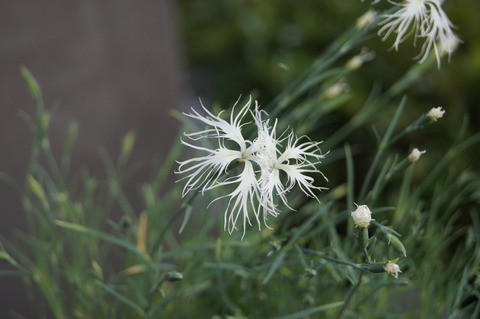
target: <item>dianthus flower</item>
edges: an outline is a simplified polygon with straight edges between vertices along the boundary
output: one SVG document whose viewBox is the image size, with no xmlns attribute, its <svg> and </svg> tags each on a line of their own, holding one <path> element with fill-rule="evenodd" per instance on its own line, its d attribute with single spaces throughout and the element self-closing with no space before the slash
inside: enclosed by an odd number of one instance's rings
<svg viewBox="0 0 480 319">
<path fill-rule="evenodd" d="M 385 15 L 385 20 L 380 23 L 382 26 L 378 34 L 382 36 L 384 41 L 393 33 L 397 34 L 393 46 L 397 51 L 400 44 L 413 34 L 415 44 L 417 39 L 423 39 L 424 41 L 420 54 L 417 57 L 420 63 L 424 62 L 432 49 L 434 50 L 439 68 L 441 56 L 445 53 L 451 54 L 461 41 L 453 31 L 454 26 L 441 7 L 445 0 L 406 0 L 401 3 L 389 0 L 389 2 L 400 7 L 400 9 L 394 13 Z"/>
<path fill-rule="evenodd" d="M 251 111 L 252 100 L 251 99 L 235 114 L 235 105 L 230 116 L 230 122 L 223 120 L 218 113 L 216 117 L 202 105 L 205 116 L 192 109 L 193 113 L 184 115 L 197 120 L 207 125 L 206 129 L 195 133 L 185 134 L 188 139 L 195 141 L 206 139 L 212 139 L 218 146 L 211 148 L 198 146 L 182 140 L 182 143 L 194 149 L 204 152 L 205 156 L 195 157 L 181 162 L 176 173 L 187 174 L 187 181 L 183 190 L 183 197 L 192 190 L 197 189 L 203 193 L 214 188 L 231 186 L 235 187 L 233 191 L 216 199 L 229 198 L 224 220 L 225 227 L 230 233 L 236 229 L 238 220 L 242 218 L 244 233 L 247 225 L 252 225 L 250 218 L 254 217 L 260 228 L 262 218 L 265 225 L 269 215 L 276 216 L 280 213 L 276 200 L 277 196 L 289 208 L 286 194 L 297 185 L 308 196 L 316 198 L 314 190 L 321 190 L 321 187 L 313 186 L 314 179 L 310 174 L 318 173 L 323 176 L 316 166 L 324 156 L 320 153 L 319 142 L 307 141 L 303 142 L 292 133 L 287 134 L 284 138 L 277 139 L 276 134 L 277 119 L 271 126 L 266 111 L 261 111 L 257 101 Z M 257 135 L 253 140 L 246 139 L 242 134 L 242 127 L 252 122 L 244 123 L 244 117 L 250 113 L 253 117 Z M 233 163 L 237 163 L 239 167 L 231 167 Z M 237 169 L 240 173 L 234 174 Z M 281 145 L 286 141 L 286 146 Z"/>
</svg>

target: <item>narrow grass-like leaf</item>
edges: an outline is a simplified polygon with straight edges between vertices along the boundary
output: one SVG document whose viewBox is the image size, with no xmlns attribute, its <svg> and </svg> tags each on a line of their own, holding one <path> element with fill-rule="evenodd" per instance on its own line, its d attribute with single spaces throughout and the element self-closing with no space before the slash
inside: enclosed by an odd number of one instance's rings
<svg viewBox="0 0 480 319">
<path fill-rule="evenodd" d="M 75 231 L 88 236 L 91 236 L 102 239 L 113 244 L 124 248 L 140 256 L 147 261 L 149 259 L 148 255 L 144 252 L 140 250 L 134 245 L 128 242 L 123 240 L 107 234 L 103 232 L 78 224 L 71 223 L 59 220 L 56 220 L 55 223 L 57 225 L 64 228 Z"/>
<path fill-rule="evenodd" d="M 353 158 L 350 146 L 349 144 L 345 144 L 344 148 L 345 152 L 345 156 L 347 169 L 347 205 L 348 211 L 353 211 L 354 195 L 354 175 Z"/>
<path fill-rule="evenodd" d="M 21 66 L 20 71 L 29 91 L 29 92 L 36 103 L 42 99 L 42 93 L 39 85 L 36 79 L 35 78 L 26 66 Z"/>
<path fill-rule="evenodd" d="M 75 141 L 78 135 L 79 127 L 77 122 L 72 122 L 69 126 L 67 135 L 66 139 L 64 143 L 61 159 L 61 165 L 63 174 L 66 174 L 69 168 L 73 147 L 75 143 Z"/>
<path fill-rule="evenodd" d="M 143 309 L 138 305 L 124 296 L 117 292 L 111 287 L 107 285 L 102 282 L 97 280 L 95 283 L 120 301 L 128 306 L 134 310 L 141 316 L 143 317 L 145 314 Z"/>
<path fill-rule="evenodd" d="M 311 308 L 298 312 L 290 314 L 285 316 L 275 317 L 275 319 L 297 319 L 304 318 L 307 316 L 320 312 L 339 307 L 343 305 L 344 303 L 342 300 L 341 302 L 337 302 L 323 305 Z"/>
<path fill-rule="evenodd" d="M 273 262 L 270 269 L 262 282 L 265 284 L 270 280 L 273 275 L 282 263 L 286 255 L 286 250 L 290 249 L 295 242 L 297 241 L 300 236 L 304 234 L 307 230 L 311 228 L 316 220 L 322 216 L 324 212 L 328 211 L 332 203 L 327 203 L 329 204 L 323 206 L 320 210 L 312 215 L 306 222 L 302 224 L 302 226 L 294 231 L 292 236 L 287 245 L 282 248 L 282 249 Z"/>
<path fill-rule="evenodd" d="M 404 108 L 406 101 L 406 97 L 403 97 L 395 112 L 395 113 L 387 128 L 386 132 L 381 141 L 379 145 L 373 161 L 368 170 L 365 178 L 362 184 L 359 196 L 359 200 L 362 202 L 364 201 L 367 194 L 367 189 L 371 181 L 376 170 L 380 160 L 384 152 L 389 145 L 389 141 L 395 127 Z"/>
<path fill-rule="evenodd" d="M 134 131 L 129 131 L 124 137 L 122 141 L 121 147 L 121 151 L 117 161 L 117 167 L 121 167 L 125 166 L 133 150 L 135 143 L 135 139 L 136 135 Z"/>
<path fill-rule="evenodd" d="M 185 216 L 183 220 L 182 224 L 178 232 L 179 234 L 183 234 L 182 233 L 189 220 L 193 209 L 191 205 L 187 205 L 185 209 Z"/>
<path fill-rule="evenodd" d="M 197 245 L 194 246 L 186 247 L 170 250 L 161 255 L 165 258 L 171 257 L 184 254 L 198 251 L 209 250 L 213 250 L 217 247 L 216 243 L 206 243 Z M 233 241 L 229 242 L 222 242 L 223 247 L 227 246 L 238 247 L 249 247 L 248 243 L 239 242 Z"/>
</svg>

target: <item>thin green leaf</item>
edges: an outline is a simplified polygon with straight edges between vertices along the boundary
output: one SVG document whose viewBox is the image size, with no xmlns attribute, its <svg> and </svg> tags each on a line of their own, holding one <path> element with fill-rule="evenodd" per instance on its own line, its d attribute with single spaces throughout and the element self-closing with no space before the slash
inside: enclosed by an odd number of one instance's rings
<svg viewBox="0 0 480 319">
<path fill-rule="evenodd" d="M 105 290 L 120 301 L 127 305 L 138 313 L 139 315 L 144 316 L 145 314 L 144 310 L 138 305 L 124 296 L 123 296 L 117 292 L 112 288 L 100 281 L 96 281 L 97 285 Z"/>
<path fill-rule="evenodd" d="M 304 318 L 307 316 L 323 311 L 339 307 L 343 305 L 344 303 L 342 300 L 341 302 L 337 302 L 323 305 L 315 307 L 309 309 L 294 313 L 284 316 L 279 317 L 275 317 L 275 319 L 295 319 Z"/>
<path fill-rule="evenodd" d="M 94 229 L 81 225 L 67 222 L 59 220 L 55 220 L 55 224 L 61 227 L 81 233 L 86 235 L 91 236 L 102 239 L 106 241 L 116 245 L 124 248 L 140 256 L 147 261 L 149 259 L 148 255 L 144 252 L 140 250 L 134 245 L 128 242 L 123 240 Z"/>
<path fill-rule="evenodd" d="M 183 231 L 189 220 L 193 209 L 191 205 L 187 205 L 185 209 L 185 216 L 183 220 L 182 224 L 178 233 L 181 234 L 182 234 Z"/>
<path fill-rule="evenodd" d="M 35 102 L 37 102 L 41 100 L 42 93 L 39 85 L 35 78 L 26 66 L 20 66 L 20 71 L 30 93 Z"/>
</svg>

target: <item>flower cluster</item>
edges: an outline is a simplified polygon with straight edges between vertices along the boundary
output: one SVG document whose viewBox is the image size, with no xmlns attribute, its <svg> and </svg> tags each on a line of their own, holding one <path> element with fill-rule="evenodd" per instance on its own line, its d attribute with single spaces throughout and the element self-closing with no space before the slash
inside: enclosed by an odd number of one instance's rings
<svg viewBox="0 0 480 319">
<path fill-rule="evenodd" d="M 383 25 L 379 31 L 379 35 L 383 36 L 383 40 L 387 39 L 393 32 L 397 35 L 393 46 L 397 51 L 400 44 L 413 33 L 415 43 L 417 39 L 424 39 L 421 51 L 417 58 L 422 62 L 426 60 L 432 48 L 435 53 L 438 65 L 440 68 L 440 59 L 446 52 L 449 56 L 453 52 L 461 41 L 453 31 L 454 26 L 441 7 L 445 0 L 405 0 L 402 4 L 389 0 L 393 4 L 397 5 L 401 8 L 394 13 L 385 15 L 385 19 L 379 24 Z"/>
<path fill-rule="evenodd" d="M 309 197 L 317 198 L 314 191 L 323 189 L 314 185 L 314 179 L 310 174 L 319 174 L 325 178 L 316 166 L 324 156 L 319 149 L 320 142 L 311 141 L 304 137 L 298 138 L 291 132 L 284 132 L 280 137 L 276 136 L 277 121 L 271 124 L 265 111 L 261 111 L 256 100 L 252 111 L 252 98 L 235 114 L 235 103 L 229 121 L 222 119 L 219 113 L 216 117 L 202 105 L 205 116 L 192 109 L 192 113 L 184 115 L 202 122 L 208 127 L 201 131 L 184 135 L 191 141 L 212 140 L 217 145 L 212 148 L 195 145 L 182 140 L 182 143 L 194 149 L 204 152 L 204 156 L 192 158 L 181 162 L 177 173 L 186 174 L 187 181 L 182 196 L 195 189 L 203 192 L 219 187 L 234 186 L 233 192 L 215 199 L 228 198 L 228 204 L 225 214 L 224 224 L 230 233 L 235 230 L 239 219 L 243 219 L 243 232 L 250 223 L 252 215 L 258 223 L 260 229 L 262 222 L 267 226 L 266 221 L 269 215 L 277 216 L 279 212 L 277 197 L 289 208 L 286 194 L 297 185 Z M 251 140 L 242 136 L 242 128 L 251 123 L 255 124 L 256 137 Z M 253 122 L 243 122 L 246 116 L 252 116 Z"/>
</svg>

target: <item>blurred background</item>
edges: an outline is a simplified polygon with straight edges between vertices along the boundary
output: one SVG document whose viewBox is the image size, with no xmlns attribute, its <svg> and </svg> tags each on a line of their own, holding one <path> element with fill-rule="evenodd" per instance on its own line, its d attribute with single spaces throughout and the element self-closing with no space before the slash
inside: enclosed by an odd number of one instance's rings
<svg viewBox="0 0 480 319">
<path fill-rule="evenodd" d="M 31 114 L 35 114 L 35 106 L 22 79 L 19 69 L 22 64 L 28 67 L 41 85 L 47 109 L 59 108 L 53 118 L 51 130 L 53 149 L 59 151 L 62 147 L 71 121 L 78 122 L 79 136 L 73 154 L 72 171 L 85 164 L 94 175 L 101 176 L 105 174 L 98 150 L 104 147 L 114 159 L 118 154 L 123 136 L 130 130 L 135 131 L 137 139 L 133 160 L 142 164 L 128 188 L 129 195 L 133 197 L 138 195 L 139 184 L 147 178 L 153 157 L 161 158 L 167 151 L 177 133 L 179 125 L 169 114 L 169 109 L 178 109 L 186 96 L 183 78 L 181 39 L 177 26 L 178 19 L 177 10 L 172 1 L 162 0 L 137 2 L 128 0 L 104 1 L 91 0 L 73 1 L 50 0 L 41 2 L 19 1 L 0 1 L 0 105 L 1 109 L 0 126 L 0 170 L 13 178 L 22 188 L 34 136 L 19 115 L 19 111 Z M 0 182 L 0 231 L 2 236 L 11 237 L 17 228 L 23 229 L 25 221 L 19 196 L 11 185 Z M 25 310 L 26 302 L 20 279 L 2 276 L 0 287 L 0 318 L 7 318 L 8 309 L 22 310 L 22 314 L 32 318 Z"/>
<path fill-rule="evenodd" d="M 169 113 L 169 109 L 181 109 L 198 105 L 197 96 L 207 104 L 229 107 L 241 95 L 256 94 L 261 104 L 267 105 L 286 85 L 307 68 L 326 46 L 368 9 L 369 5 L 357 0 L 338 1 L 334 0 L 196 0 L 97 1 L 93 0 L 71 1 L 50 0 L 46 2 L 0 1 L 0 105 L 2 112 L 0 128 L 0 169 L 22 185 L 33 137 L 18 112 L 34 113 L 34 106 L 18 71 L 21 65 L 27 66 L 42 86 L 46 105 L 59 105 L 51 129 L 53 149 L 60 149 L 70 123 L 75 120 L 79 126 L 79 135 L 73 155 L 73 169 L 86 164 L 91 172 L 101 176 L 104 172 L 97 151 L 103 147 L 114 157 L 118 154 L 121 139 L 130 129 L 137 133 L 137 142 L 132 161 L 143 163 L 126 191 L 134 197 L 142 181 L 146 179 L 152 159 L 161 159 L 177 135 L 179 124 Z M 406 93 L 411 104 L 420 106 L 404 121 L 408 123 L 434 106 L 444 106 L 447 118 L 426 132 L 410 135 L 403 146 L 406 150 L 414 142 L 423 149 L 428 146 L 432 160 L 439 157 L 453 139 L 464 117 L 470 117 L 471 131 L 479 131 L 480 39 L 478 35 L 480 2 L 476 0 L 445 1 L 444 7 L 464 43 L 452 57 L 451 63 L 444 59 L 440 70 L 431 67 Z M 410 40 L 398 52 L 388 51 L 391 44 L 373 36 L 366 44 L 377 56 L 348 79 L 351 95 L 345 106 L 335 112 L 337 125 L 352 117 L 366 98 L 375 82 L 387 87 L 412 65 L 419 48 L 414 48 Z M 11 185 L 0 183 L 0 233 L 6 237 L 12 236 L 17 228 L 22 229 L 24 218 L 18 194 Z M 1 277 L 0 294 L 0 318 L 7 318 L 8 309 L 23 309 L 26 305 L 20 279 Z M 467 167 L 480 156 L 478 147 L 462 159 Z M 319 128 L 317 134 L 324 139 L 337 127 L 334 122 L 331 127 Z"/>
</svg>

